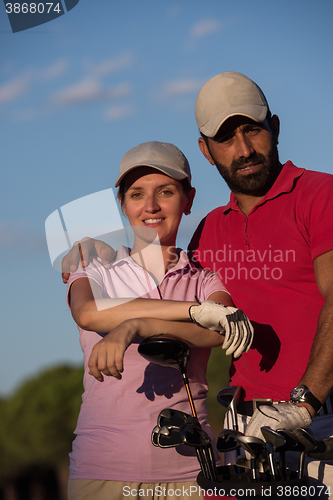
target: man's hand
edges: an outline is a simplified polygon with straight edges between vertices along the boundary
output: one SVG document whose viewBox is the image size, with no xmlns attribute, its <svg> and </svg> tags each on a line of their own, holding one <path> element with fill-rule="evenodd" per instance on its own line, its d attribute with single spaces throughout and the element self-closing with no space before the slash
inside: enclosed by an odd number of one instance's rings
<svg viewBox="0 0 333 500">
<path fill-rule="evenodd" d="M 90 375 L 93 375 L 98 381 L 103 382 L 104 379 L 103 374 L 107 376 L 113 376 L 119 380 L 122 378 L 121 374 L 124 369 L 123 359 L 126 350 L 136 337 L 138 332 L 137 320 L 126 320 L 115 328 L 94 346 L 88 362 L 89 371 Z"/>
<path fill-rule="evenodd" d="M 283 402 L 270 406 L 268 405 L 263 405 L 256 409 L 246 429 L 245 435 L 252 436 L 264 439 L 261 431 L 261 427 L 268 426 L 275 430 L 280 429 L 293 430 L 299 427 L 305 428 L 311 425 L 312 419 L 307 409 L 303 406 L 299 406 L 290 402 Z"/>
<path fill-rule="evenodd" d="M 89 256 L 97 256 L 101 259 L 103 267 L 109 268 L 116 254 L 116 253 L 112 247 L 102 241 L 89 238 L 84 238 L 79 242 L 75 242 L 72 248 L 64 257 L 62 261 L 62 275 L 63 283 L 67 284 L 70 274 L 76 271 L 79 265 L 80 259 L 83 268 L 88 264 Z M 81 253 L 79 249 L 79 244 L 81 248 Z"/>
<path fill-rule="evenodd" d="M 233 354 L 235 358 L 239 357 L 242 352 L 247 352 L 252 344 L 254 331 L 253 327 L 245 314 L 239 309 L 232 307 L 226 307 L 220 304 L 207 300 L 198 305 L 194 305 L 190 307 L 189 312 L 190 318 L 197 323 L 206 328 L 226 335 L 222 348 L 226 350 L 227 355 Z"/>
</svg>

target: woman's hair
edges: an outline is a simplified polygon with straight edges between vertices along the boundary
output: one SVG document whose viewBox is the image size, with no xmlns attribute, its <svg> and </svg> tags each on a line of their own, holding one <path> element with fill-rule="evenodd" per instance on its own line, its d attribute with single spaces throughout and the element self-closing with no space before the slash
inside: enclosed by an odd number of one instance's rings
<svg viewBox="0 0 333 500">
<path fill-rule="evenodd" d="M 117 193 L 117 197 L 121 205 L 122 205 L 123 202 L 125 197 L 125 183 L 126 175 L 121 181 L 119 185 Z M 186 178 L 179 181 L 181 184 L 185 195 L 188 197 L 188 193 L 192 188 L 192 187 L 187 178 Z"/>
</svg>

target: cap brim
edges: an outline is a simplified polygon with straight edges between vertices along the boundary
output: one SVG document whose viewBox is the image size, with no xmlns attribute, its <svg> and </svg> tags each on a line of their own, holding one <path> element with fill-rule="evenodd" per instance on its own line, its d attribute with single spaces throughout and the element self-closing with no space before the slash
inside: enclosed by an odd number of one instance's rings
<svg viewBox="0 0 333 500">
<path fill-rule="evenodd" d="M 138 164 L 131 167 L 126 170 L 125 172 L 120 175 L 115 184 L 115 187 L 118 187 L 124 177 L 131 171 L 137 168 L 142 167 L 150 167 L 162 172 L 170 177 L 175 179 L 178 180 L 182 180 L 187 178 L 190 181 L 187 175 L 180 172 L 172 168 L 164 166 L 150 164 L 148 163 L 141 163 L 143 164 Z"/>
<path fill-rule="evenodd" d="M 267 107 L 265 106 L 247 105 L 243 105 L 228 109 L 228 114 L 226 115 L 222 112 L 218 112 L 210 118 L 210 120 L 204 125 L 200 127 L 200 131 L 206 136 L 210 138 L 214 137 L 217 133 L 220 128 L 225 121 L 233 116 L 244 116 L 253 120 L 260 123 L 264 121 L 266 117 L 267 113 Z"/>
</svg>

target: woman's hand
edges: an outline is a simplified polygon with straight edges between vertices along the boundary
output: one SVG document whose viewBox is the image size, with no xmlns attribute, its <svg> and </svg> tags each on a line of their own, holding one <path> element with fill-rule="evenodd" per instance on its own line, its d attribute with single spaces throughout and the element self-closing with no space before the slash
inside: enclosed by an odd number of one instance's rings
<svg viewBox="0 0 333 500">
<path fill-rule="evenodd" d="M 239 309 L 232 307 L 223 305 L 210 300 L 206 300 L 199 305 L 192 305 L 189 310 L 190 319 L 196 322 L 205 328 L 225 334 L 225 339 L 222 348 L 226 350 L 227 355 L 233 354 L 235 358 L 239 357 L 242 352 L 248 352 L 251 346 L 253 340 L 254 332 L 253 326 L 245 314 Z"/>
<path fill-rule="evenodd" d="M 139 329 L 140 320 L 135 319 L 131 319 L 123 322 L 116 327 L 94 346 L 88 362 L 89 369 L 89 373 L 95 377 L 98 381 L 102 382 L 104 379 L 103 374 L 107 376 L 112 376 L 120 380 L 122 376 L 121 375 L 124 369 L 123 360 L 125 351 L 128 347 L 138 335 L 140 328 Z"/>
</svg>

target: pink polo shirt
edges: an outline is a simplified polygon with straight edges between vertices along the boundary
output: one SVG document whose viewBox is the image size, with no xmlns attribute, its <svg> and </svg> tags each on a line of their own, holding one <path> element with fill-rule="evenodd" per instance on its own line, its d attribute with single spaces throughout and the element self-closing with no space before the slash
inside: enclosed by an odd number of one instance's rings
<svg viewBox="0 0 333 500">
<path fill-rule="evenodd" d="M 190 246 L 202 266 L 216 272 L 230 292 L 235 304 L 247 314 L 255 329 L 254 340 L 250 351 L 233 361 L 230 372 L 232 385 L 240 385 L 245 389 L 245 400 L 256 398 L 272 398 L 276 400 L 289 400 L 290 391 L 297 385 L 306 368 L 319 316 L 324 300 L 317 287 L 314 271 L 313 262 L 319 255 L 333 249 L 333 176 L 298 168 L 288 161 L 271 189 L 247 216 L 242 213 L 233 194 L 227 206 L 214 209 L 200 224 Z"/>
<path fill-rule="evenodd" d="M 88 373 L 88 360 L 93 347 L 101 338 L 99 334 L 79 328 L 81 348 L 84 354 L 84 364 L 85 368 L 83 401 L 75 431 L 76 436 L 70 456 L 70 478 L 96 479 L 141 482 L 166 482 L 195 480 L 199 471 L 199 465 L 193 448 L 184 447 L 161 449 L 151 445 L 151 433 L 157 422 L 158 415 L 163 408 L 176 408 L 191 414 L 189 403 L 180 372 L 172 367 L 163 367 L 150 363 L 138 354 L 137 350 L 139 339 L 127 348 L 124 359 L 124 372 L 120 381 L 112 377 L 105 377 L 104 382 L 100 383 Z M 95 258 L 84 271 L 80 269 L 69 278 L 68 290 L 75 279 L 87 276 L 96 281 L 105 296 L 114 297 L 136 297 L 144 295 L 148 298 L 193 301 L 196 294 L 201 301 L 207 299 L 212 293 L 226 290 L 217 276 L 211 272 L 198 270 L 189 262 L 186 254 L 182 250 L 177 265 L 168 272 L 157 288 L 152 277 L 129 256 L 126 248 L 119 247 L 115 264 L 108 271 Z M 214 438 L 206 420 L 207 413 L 206 402 L 207 387 L 206 370 L 210 349 L 202 348 L 191 348 L 192 354 L 187 369 L 196 409 L 203 428 Z"/>
</svg>

